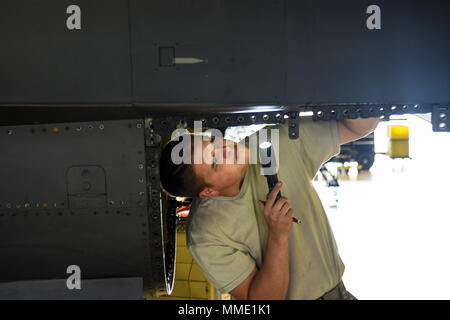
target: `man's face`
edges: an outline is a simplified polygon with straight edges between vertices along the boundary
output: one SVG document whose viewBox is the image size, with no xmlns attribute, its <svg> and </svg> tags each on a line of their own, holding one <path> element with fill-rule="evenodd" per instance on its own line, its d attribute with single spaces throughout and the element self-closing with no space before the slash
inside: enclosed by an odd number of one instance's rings
<svg viewBox="0 0 450 320">
<path fill-rule="evenodd" d="M 203 141 L 198 141 L 197 146 L 201 145 L 201 148 L 194 148 L 194 160 L 193 169 L 196 175 L 204 179 L 205 183 L 212 189 L 222 194 L 226 191 L 239 185 L 244 177 L 248 163 L 249 155 L 248 148 L 242 144 L 216 137 L 209 138 L 203 137 L 198 137 Z"/>
</svg>

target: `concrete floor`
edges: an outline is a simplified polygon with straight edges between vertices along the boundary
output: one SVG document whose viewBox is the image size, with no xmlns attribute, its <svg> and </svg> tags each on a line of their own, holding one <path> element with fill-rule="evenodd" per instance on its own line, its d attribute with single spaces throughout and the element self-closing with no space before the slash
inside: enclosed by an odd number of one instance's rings
<svg viewBox="0 0 450 320">
<path fill-rule="evenodd" d="M 341 256 L 346 266 L 344 282 L 348 290 L 359 299 L 450 299 L 450 207 L 447 202 L 450 198 L 449 186 L 450 178 L 450 133 L 433 133 L 430 124 L 412 115 L 407 115 L 401 120 L 380 123 L 375 132 L 375 152 L 386 152 L 388 140 L 387 135 L 387 124 L 406 124 L 410 129 L 410 159 L 391 159 L 385 155 L 377 155 L 371 171 L 358 174 L 356 169 L 351 169 L 348 175 L 339 176 L 340 187 L 335 190 L 327 187 L 324 181 L 320 180 L 314 182 L 326 210 L 336 238 Z M 333 171 L 333 163 L 328 166 Z"/>
</svg>

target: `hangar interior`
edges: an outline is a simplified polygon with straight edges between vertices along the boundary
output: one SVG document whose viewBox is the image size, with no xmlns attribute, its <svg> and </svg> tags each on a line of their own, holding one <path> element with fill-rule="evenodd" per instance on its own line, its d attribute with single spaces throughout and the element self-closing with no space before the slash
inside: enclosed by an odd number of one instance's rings
<svg viewBox="0 0 450 320">
<path fill-rule="evenodd" d="M 314 182 L 333 228 L 339 249 L 347 268 L 344 279 L 350 291 L 362 299 L 409 299 L 448 298 L 447 226 L 446 185 L 450 174 L 447 166 L 450 124 L 450 55 L 448 1 L 381 1 L 374 7 L 371 1 L 247 0 L 243 1 L 175 0 L 78 0 L 76 5 L 67 0 L 3 0 L 0 7 L 0 299 L 166 299 L 224 299 L 197 269 L 184 245 L 184 218 L 177 215 L 187 203 L 165 195 L 160 184 L 160 160 L 162 144 L 176 128 L 193 128 L 197 120 L 206 128 L 215 128 L 237 140 L 264 125 L 288 124 L 289 139 L 299 139 L 299 119 L 306 114 L 318 122 L 383 117 L 374 134 L 341 148 L 341 155 L 322 166 Z"/>
</svg>

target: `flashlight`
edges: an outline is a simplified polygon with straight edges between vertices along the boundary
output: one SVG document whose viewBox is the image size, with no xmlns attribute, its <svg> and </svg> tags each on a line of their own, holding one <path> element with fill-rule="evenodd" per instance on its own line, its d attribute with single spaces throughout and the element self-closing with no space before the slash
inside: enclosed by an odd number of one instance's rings
<svg viewBox="0 0 450 320">
<path fill-rule="evenodd" d="M 262 167 L 263 173 L 267 180 L 269 192 L 271 192 L 275 186 L 278 182 L 278 177 L 276 171 L 276 161 L 271 142 L 265 141 L 259 145 L 259 150 L 260 160 Z M 281 192 L 278 192 L 275 202 L 281 198 Z M 300 224 L 301 223 L 297 218 L 293 217 L 293 222 Z"/>
<path fill-rule="evenodd" d="M 265 141 L 260 144 L 259 149 L 260 156 L 260 160 L 262 167 L 263 173 L 267 180 L 269 191 L 270 193 L 278 182 L 278 178 L 276 172 L 276 161 L 271 142 Z M 279 192 L 276 197 L 275 203 L 281 198 L 281 192 Z"/>
</svg>

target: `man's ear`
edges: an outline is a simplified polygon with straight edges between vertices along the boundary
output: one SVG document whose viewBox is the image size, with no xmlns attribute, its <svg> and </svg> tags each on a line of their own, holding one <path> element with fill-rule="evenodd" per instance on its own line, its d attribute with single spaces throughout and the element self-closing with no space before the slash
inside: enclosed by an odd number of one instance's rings
<svg viewBox="0 0 450 320">
<path fill-rule="evenodd" d="M 205 188 L 199 193 L 199 197 L 202 198 L 208 198 L 215 197 L 219 195 L 219 192 L 210 188 Z"/>
</svg>

